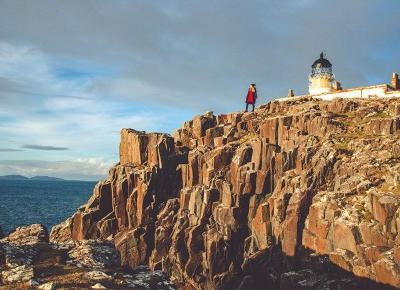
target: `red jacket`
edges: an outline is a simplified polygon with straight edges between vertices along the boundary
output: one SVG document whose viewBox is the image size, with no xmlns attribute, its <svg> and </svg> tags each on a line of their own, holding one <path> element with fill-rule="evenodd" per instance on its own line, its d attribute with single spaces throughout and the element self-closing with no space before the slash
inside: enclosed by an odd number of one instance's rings
<svg viewBox="0 0 400 290">
<path fill-rule="evenodd" d="M 255 104 L 257 97 L 257 91 L 255 87 L 253 92 L 252 88 L 249 88 L 246 99 L 246 103 L 249 104 Z"/>
</svg>

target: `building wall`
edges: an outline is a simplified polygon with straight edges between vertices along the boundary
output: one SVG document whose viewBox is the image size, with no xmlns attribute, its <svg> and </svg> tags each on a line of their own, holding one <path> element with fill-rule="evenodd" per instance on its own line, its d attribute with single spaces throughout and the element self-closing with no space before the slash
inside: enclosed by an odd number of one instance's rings
<svg viewBox="0 0 400 290">
<path fill-rule="evenodd" d="M 351 89 L 347 89 L 334 92 L 330 93 L 324 93 L 312 95 L 311 96 L 316 99 L 331 100 L 337 98 L 387 98 L 400 97 L 400 90 L 394 91 L 388 91 L 388 87 L 385 83 L 384 85 L 380 85 L 367 87 L 363 87 Z M 302 96 L 287 97 L 278 99 L 278 101 L 284 101 L 293 100 L 309 96 L 311 95 L 301 95 Z"/>
<path fill-rule="evenodd" d="M 314 97 L 319 98 L 325 100 L 331 100 L 335 98 L 368 98 L 381 97 L 385 97 L 386 93 L 386 86 L 382 86 L 380 87 L 373 87 L 369 88 L 369 87 L 350 90 L 339 91 L 332 93 L 324 94 L 313 96 Z"/>
<path fill-rule="evenodd" d="M 400 91 L 390 91 L 392 92 L 388 92 L 386 95 L 386 97 L 390 98 L 395 97 L 400 97 Z"/>
<path fill-rule="evenodd" d="M 325 93 L 329 93 L 333 91 L 332 82 L 333 81 L 329 78 L 323 77 L 312 77 L 314 78 L 310 78 L 309 93 L 312 95 L 320 94 Z"/>
</svg>

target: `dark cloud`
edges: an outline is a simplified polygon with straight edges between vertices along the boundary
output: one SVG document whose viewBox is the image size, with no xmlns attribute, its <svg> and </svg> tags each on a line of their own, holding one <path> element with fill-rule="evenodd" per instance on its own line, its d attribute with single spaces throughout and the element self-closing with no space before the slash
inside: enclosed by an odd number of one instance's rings
<svg viewBox="0 0 400 290">
<path fill-rule="evenodd" d="M 248 83 L 255 80 L 264 101 L 273 97 L 285 95 L 290 87 L 299 93 L 306 93 L 310 66 L 321 50 L 325 50 L 332 61 L 337 76 L 346 87 L 366 84 L 372 81 L 382 82 L 387 80 L 391 72 L 400 67 L 400 53 L 399 44 L 396 40 L 400 35 L 397 16 L 400 11 L 400 1 L 376 1 L 372 0 L 338 1 L 305 0 L 289 1 L 231 1 L 165 1 L 159 2 L 143 1 L 139 2 L 119 1 L 66 1 L 56 4 L 50 0 L 30 2 L 8 0 L 0 3 L 0 37 L 12 42 L 33 44 L 48 54 L 70 58 L 88 60 L 116 68 L 124 79 L 136 80 L 157 89 L 154 94 L 147 95 L 145 102 L 149 107 L 162 104 L 167 105 L 193 107 L 200 111 L 212 108 L 226 111 L 241 107 L 241 100 Z M 126 91 L 122 97 L 138 101 L 143 99 L 141 92 Z M 105 84 L 99 86 L 111 87 L 109 80 L 104 80 Z"/>
<path fill-rule="evenodd" d="M 20 149 L 9 148 L 0 148 L 0 152 L 15 152 L 24 151 Z"/>
<path fill-rule="evenodd" d="M 69 148 L 65 147 L 46 146 L 41 145 L 27 144 L 28 145 L 23 145 L 22 148 L 29 149 L 37 150 L 50 151 L 62 151 L 69 150 Z"/>
</svg>

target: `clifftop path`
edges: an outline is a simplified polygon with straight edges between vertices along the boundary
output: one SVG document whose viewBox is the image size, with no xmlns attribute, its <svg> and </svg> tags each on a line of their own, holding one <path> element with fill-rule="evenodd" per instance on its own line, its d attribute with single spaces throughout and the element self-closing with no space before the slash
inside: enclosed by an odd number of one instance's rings
<svg viewBox="0 0 400 290">
<path fill-rule="evenodd" d="M 301 99 L 296 101 L 271 102 L 256 109 L 255 113 L 232 113 L 215 117 L 211 112 L 187 122 L 172 135 L 140 132 L 129 129 L 121 130 L 120 163 L 110 169 L 107 180 L 97 183 L 91 198 L 67 221 L 53 228 L 49 239 L 54 242 L 89 239 L 112 239 L 121 256 L 121 263 L 131 267 L 147 263 L 151 268 L 164 270 L 176 284 L 189 289 L 356 289 L 389 285 L 400 288 L 400 142 L 400 101 L 396 99 L 339 99 L 331 101 Z"/>
</svg>

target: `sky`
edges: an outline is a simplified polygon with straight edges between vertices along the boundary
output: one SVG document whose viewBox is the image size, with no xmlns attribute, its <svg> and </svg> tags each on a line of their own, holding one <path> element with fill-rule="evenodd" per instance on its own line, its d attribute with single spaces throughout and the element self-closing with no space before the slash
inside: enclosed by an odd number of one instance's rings
<svg viewBox="0 0 400 290">
<path fill-rule="evenodd" d="M 196 1 L 83 0 L 45 1 L 0 0 L 0 174 L 45 175 L 84 180 L 97 180 L 105 177 L 109 167 L 118 162 L 119 133 L 121 128 L 171 133 L 194 115 L 209 111 L 219 113 L 243 110 L 245 96 L 249 82 L 257 83 L 260 104 L 285 95 L 292 88 L 296 94 L 306 94 L 311 63 L 324 51 L 333 65 L 334 73 L 344 88 L 390 82 L 391 72 L 400 71 L 400 0 L 336 0 L 244 1 L 240 0 Z"/>
</svg>

